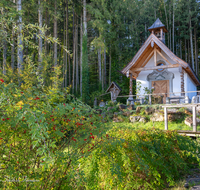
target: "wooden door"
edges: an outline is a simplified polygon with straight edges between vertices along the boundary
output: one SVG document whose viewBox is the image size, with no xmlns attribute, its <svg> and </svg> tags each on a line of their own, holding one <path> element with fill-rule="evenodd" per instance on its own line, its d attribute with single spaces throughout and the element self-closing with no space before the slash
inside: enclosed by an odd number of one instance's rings
<svg viewBox="0 0 200 190">
<path fill-rule="evenodd" d="M 152 85 L 153 89 L 154 89 L 153 94 L 162 93 L 169 93 L 169 80 L 161 80 L 159 81 L 152 81 Z M 163 103 L 166 104 L 166 97 L 170 96 L 168 95 L 170 94 L 165 94 L 161 95 L 163 96 Z"/>
</svg>

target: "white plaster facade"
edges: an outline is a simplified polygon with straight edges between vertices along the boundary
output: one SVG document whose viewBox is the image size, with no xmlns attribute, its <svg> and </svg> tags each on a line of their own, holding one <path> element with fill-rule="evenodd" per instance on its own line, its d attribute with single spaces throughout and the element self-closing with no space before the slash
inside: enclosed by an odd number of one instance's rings
<svg viewBox="0 0 200 190">
<path fill-rule="evenodd" d="M 175 94 L 171 94 L 171 96 L 180 96 L 181 94 L 181 74 L 179 70 L 179 68 L 170 68 L 165 70 L 174 74 L 174 78 L 172 80 L 172 87 L 171 91 Z M 141 71 L 138 76 L 136 80 L 138 90 L 140 85 L 140 92 L 139 90 L 137 94 L 140 95 L 146 94 L 144 90 L 146 86 L 149 90 L 150 86 L 149 82 L 150 83 L 147 79 L 147 76 L 153 72 L 152 70 L 149 70 L 145 71 Z M 197 88 L 193 81 L 185 71 L 184 72 L 184 91 L 196 91 L 197 89 Z M 152 56 L 152 57 L 145 66 L 144 68 L 154 67 L 155 65 L 154 60 L 154 56 Z M 175 64 L 176 64 L 175 62 L 162 51 L 161 52 L 162 54 L 170 63 Z M 157 62 L 161 61 L 168 65 L 168 64 L 158 53 L 157 55 Z M 197 93 L 186 93 L 186 96 L 190 96 L 189 97 L 191 100 L 194 95 L 195 97 Z M 180 93 L 175 93 L 178 92 Z"/>
</svg>

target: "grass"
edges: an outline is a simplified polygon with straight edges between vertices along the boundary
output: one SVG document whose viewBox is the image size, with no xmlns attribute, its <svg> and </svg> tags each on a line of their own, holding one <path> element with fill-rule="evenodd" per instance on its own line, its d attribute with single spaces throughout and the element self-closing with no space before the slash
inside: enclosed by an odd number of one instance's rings
<svg viewBox="0 0 200 190">
<path fill-rule="evenodd" d="M 125 122 L 115 123 L 114 125 L 120 128 L 136 129 L 141 128 L 151 128 L 153 127 L 158 128 L 162 130 L 164 130 L 165 127 L 164 122 L 153 122 L 151 121 L 144 123 L 139 122 L 133 123 L 126 121 Z M 181 123 L 173 122 L 168 122 L 168 130 L 191 130 L 192 132 L 192 127 L 187 126 L 184 122 L 183 120 Z M 199 130 L 200 132 L 200 126 L 197 126 L 197 130 Z"/>
</svg>

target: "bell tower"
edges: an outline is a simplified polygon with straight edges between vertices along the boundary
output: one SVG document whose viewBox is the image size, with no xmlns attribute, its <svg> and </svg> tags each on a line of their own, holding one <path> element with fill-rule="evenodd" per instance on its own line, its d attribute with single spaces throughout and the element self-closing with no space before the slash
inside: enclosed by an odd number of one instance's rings
<svg viewBox="0 0 200 190">
<path fill-rule="evenodd" d="M 152 26 L 147 29 L 152 33 L 157 36 L 158 40 L 159 38 L 164 44 L 165 42 L 165 33 L 166 33 L 168 32 L 165 26 L 160 20 L 158 17 L 157 19 Z"/>
</svg>

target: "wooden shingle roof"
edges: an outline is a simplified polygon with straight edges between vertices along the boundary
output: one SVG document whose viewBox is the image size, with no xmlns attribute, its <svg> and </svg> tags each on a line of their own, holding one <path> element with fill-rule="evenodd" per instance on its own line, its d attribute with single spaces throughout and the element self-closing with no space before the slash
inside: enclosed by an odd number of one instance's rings
<svg viewBox="0 0 200 190">
<path fill-rule="evenodd" d="M 152 26 L 147 29 L 151 32 L 153 29 L 162 28 L 164 28 L 164 32 L 168 32 L 166 28 L 165 29 L 165 25 L 161 22 L 159 18 L 157 18 L 157 19 Z"/>
<path fill-rule="evenodd" d="M 117 83 L 113 81 L 110 85 L 106 91 L 107 93 L 114 84 L 121 92 L 122 90 Z"/>
</svg>

